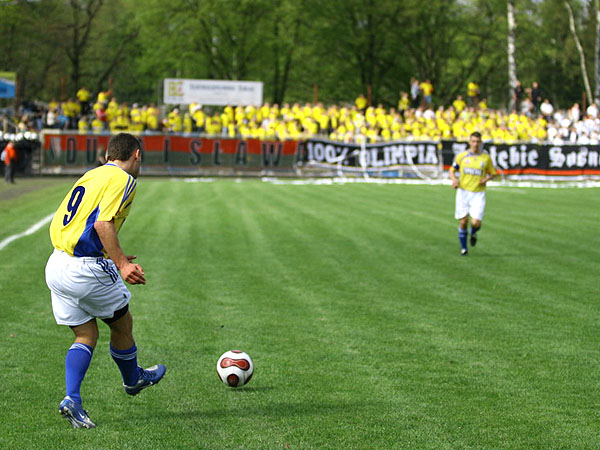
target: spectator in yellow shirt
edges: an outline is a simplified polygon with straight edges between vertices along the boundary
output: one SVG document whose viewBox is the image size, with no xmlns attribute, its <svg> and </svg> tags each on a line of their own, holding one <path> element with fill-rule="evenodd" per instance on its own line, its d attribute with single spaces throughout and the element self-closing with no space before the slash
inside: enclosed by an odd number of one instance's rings
<svg viewBox="0 0 600 450">
<path fill-rule="evenodd" d="M 400 98 L 397 105 L 398 109 L 398 110 L 403 118 L 404 118 L 406 110 L 409 108 L 410 104 L 410 100 L 408 94 L 408 93 L 404 91 L 400 93 Z"/>
<path fill-rule="evenodd" d="M 479 87 L 475 82 L 471 81 L 470 81 L 467 86 L 467 98 L 469 106 L 472 107 L 476 108 L 478 105 L 478 100 L 480 91 Z"/>
<path fill-rule="evenodd" d="M 166 124 L 170 132 L 176 133 L 181 132 L 182 128 L 182 119 L 179 112 L 179 108 L 174 108 L 168 115 Z"/>
<path fill-rule="evenodd" d="M 78 121 L 78 130 L 80 134 L 85 134 L 89 131 L 89 127 L 88 118 L 87 116 L 81 116 Z"/>
<path fill-rule="evenodd" d="M 358 110 L 363 111 L 366 109 L 368 101 L 362 93 L 355 99 L 355 105 Z"/>
<path fill-rule="evenodd" d="M 157 131 L 159 128 L 159 111 L 152 102 L 146 112 L 146 124 L 147 130 L 153 131 Z"/>
<path fill-rule="evenodd" d="M 434 91 L 434 87 L 429 79 L 427 79 L 420 84 L 420 88 L 423 96 L 423 100 L 425 105 L 428 106 L 432 104 L 432 95 Z"/>
<path fill-rule="evenodd" d="M 90 102 L 91 93 L 84 87 L 86 86 L 83 86 L 77 91 L 76 96 L 80 104 L 81 110 L 82 115 L 86 115 L 89 113 L 90 107 L 89 100 Z"/>
<path fill-rule="evenodd" d="M 101 104 L 106 108 L 108 104 L 110 94 L 111 94 L 110 90 L 106 91 L 99 91 L 97 97 L 97 102 Z"/>
</svg>

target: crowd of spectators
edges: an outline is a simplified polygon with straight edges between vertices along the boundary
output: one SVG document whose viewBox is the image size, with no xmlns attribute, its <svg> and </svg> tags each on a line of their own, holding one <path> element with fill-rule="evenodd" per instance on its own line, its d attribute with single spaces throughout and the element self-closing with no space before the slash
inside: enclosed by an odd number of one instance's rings
<svg viewBox="0 0 600 450">
<path fill-rule="evenodd" d="M 577 103 L 567 110 L 556 110 L 547 98 L 543 98 L 538 82 L 526 89 L 519 83 L 513 97 L 514 110 L 507 112 L 488 108 L 486 98 L 480 99 L 478 84 L 469 81 L 465 99 L 460 95 L 449 105 L 435 107 L 432 101 L 434 87 L 429 80 L 420 81 L 412 78 L 409 92 L 401 92 L 397 107 L 369 106 L 368 101 L 362 94 L 351 104 L 325 106 L 321 103 L 265 104 L 258 106 L 227 106 L 223 108 L 205 107 L 199 104 L 181 105 L 167 109 L 151 104 L 143 105 L 118 101 L 109 91 L 99 93 L 95 99 L 86 88 L 81 88 L 75 97 L 62 102 L 53 100 L 47 104 L 31 108 L 21 115 L 16 126 L 18 132 L 46 129 L 76 130 L 81 133 L 97 133 L 126 131 L 134 133 L 200 133 L 210 136 L 217 136 L 280 140 L 318 137 L 344 142 L 381 142 L 393 140 L 429 140 L 450 139 L 465 140 L 474 131 L 480 131 L 484 140 L 498 143 L 533 142 L 600 144 L 600 112 L 595 102 L 582 111 Z"/>
</svg>

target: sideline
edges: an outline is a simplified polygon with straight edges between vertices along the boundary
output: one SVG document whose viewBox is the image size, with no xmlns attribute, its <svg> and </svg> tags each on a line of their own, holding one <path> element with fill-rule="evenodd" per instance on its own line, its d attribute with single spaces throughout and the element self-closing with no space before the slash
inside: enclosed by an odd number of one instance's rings
<svg viewBox="0 0 600 450">
<path fill-rule="evenodd" d="M 21 233 L 14 235 L 10 236 L 4 240 L 0 241 L 0 251 L 4 249 L 7 245 L 16 240 L 22 237 L 30 235 L 36 232 L 42 227 L 50 222 L 54 216 L 54 213 L 52 213 L 35 224 L 33 225 L 25 231 Z"/>
<path fill-rule="evenodd" d="M 363 184 L 377 184 L 381 185 L 385 184 L 406 185 L 451 185 L 450 180 L 445 179 L 433 180 L 394 178 L 346 178 L 342 177 L 320 178 L 294 179 L 286 179 L 274 177 L 262 177 L 260 181 L 277 185 L 324 185 Z M 594 180 L 553 182 L 517 181 L 503 180 L 505 181 L 494 181 L 488 182 L 488 187 L 492 188 L 596 188 L 600 187 L 600 181 Z"/>
</svg>

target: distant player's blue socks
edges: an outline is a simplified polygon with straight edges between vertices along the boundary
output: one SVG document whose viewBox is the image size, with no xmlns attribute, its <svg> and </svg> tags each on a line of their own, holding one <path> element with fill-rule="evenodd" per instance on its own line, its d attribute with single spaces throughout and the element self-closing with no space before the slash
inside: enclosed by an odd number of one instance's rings
<svg viewBox="0 0 600 450">
<path fill-rule="evenodd" d="M 65 360 L 65 367 L 66 395 L 70 397 L 74 402 L 81 404 L 82 402 L 80 392 L 81 385 L 90 364 L 93 352 L 93 348 L 83 343 L 74 343 L 68 350 Z"/>
<path fill-rule="evenodd" d="M 482 226 L 477 227 L 477 228 L 472 226 L 471 229 L 471 235 L 473 235 L 477 233 L 481 227 Z"/>
<path fill-rule="evenodd" d="M 137 363 L 137 348 L 135 344 L 131 348 L 123 350 L 117 350 L 110 344 L 110 352 L 113 359 L 121 372 L 124 384 L 128 386 L 132 386 L 136 384 L 140 377 L 140 369 Z"/>
<path fill-rule="evenodd" d="M 458 235 L 461 248 L 462 249 L 467 249 L 467 239 L 468 233 L 467 228 L 463 229 L 459 227 L 458 230 Z"/>
</svg>

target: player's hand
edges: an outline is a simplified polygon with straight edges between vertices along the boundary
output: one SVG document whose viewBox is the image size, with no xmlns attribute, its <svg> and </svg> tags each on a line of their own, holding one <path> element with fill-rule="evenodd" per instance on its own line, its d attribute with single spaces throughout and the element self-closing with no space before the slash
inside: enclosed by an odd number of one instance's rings
<svg viewBox="0 0 600 450">
<path fill-rule="evenodd" d="M 126 255 L 127 260 L 130 262 L 137 258 L 137 256 L 133 255 Z"/>
<path fill-rule="evenodd" d="M 487 182 L 488 181 L 490 180 L 486 178 L 480 180 L 480 185 L 485 186 Z"/>
<path fill-rule="evenodd" d="M 456 189 L 459 187 L 459 183 L 458 180 L 453 180 L 452 182 L 452 186 L 455 190 Z"/>
<path fill-rule="evenodd" d="M 133 264 L 129 263 L 121 268 L 121 274 L 124 280 L 130 284 L 134 285 L 137 284 L 146 284 L 143 268 L 138 264 Z"/>
</svg>

